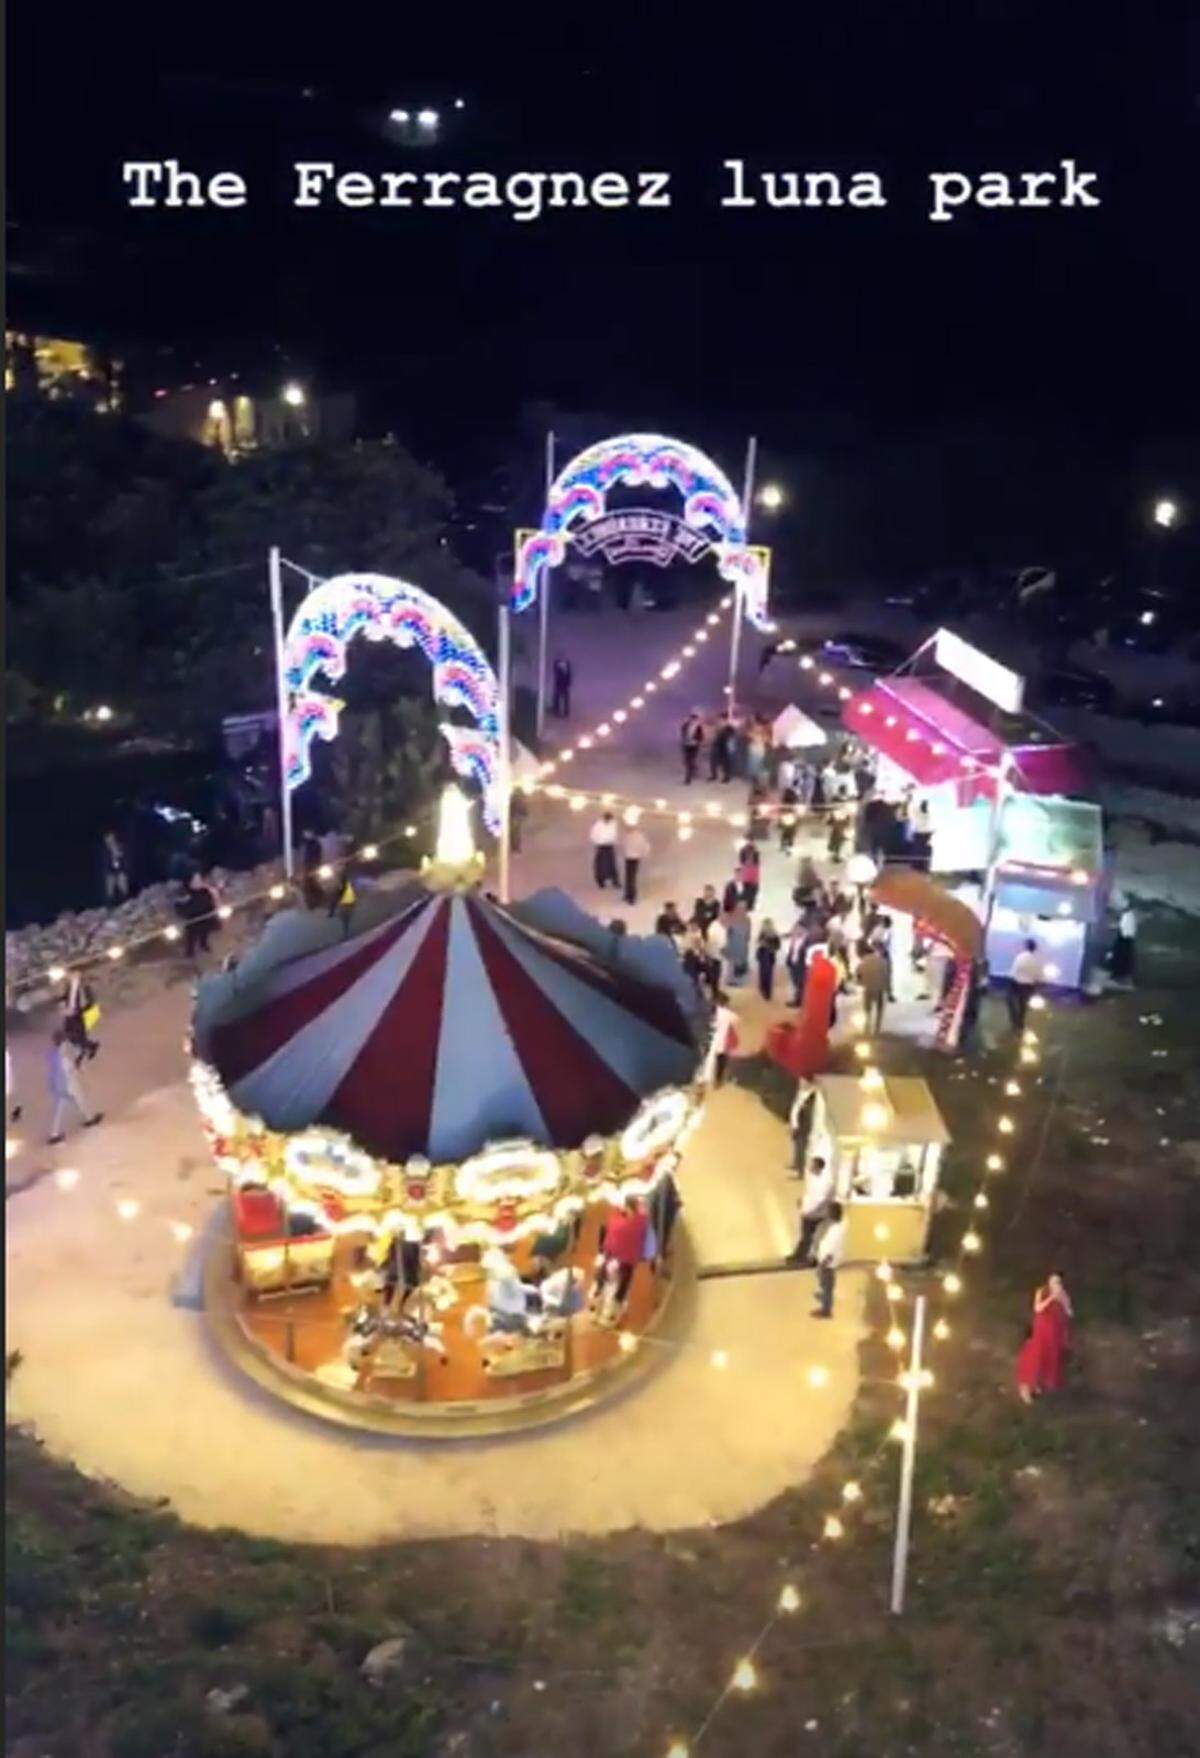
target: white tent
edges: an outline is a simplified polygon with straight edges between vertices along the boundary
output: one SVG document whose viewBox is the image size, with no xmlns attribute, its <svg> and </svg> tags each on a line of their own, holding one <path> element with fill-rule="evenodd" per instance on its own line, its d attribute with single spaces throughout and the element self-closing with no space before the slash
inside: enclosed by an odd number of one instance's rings
<svg viewBox="0 0 1200 1758">
<path fill-rule="evenodd" d="M 785 707 L 774 721 L 772 733 L 774 746 L 792 749 L 810 748 L 824 745 L 827 741 L 826 731 L 806 714 L 793 704 Z"/>
</svg>

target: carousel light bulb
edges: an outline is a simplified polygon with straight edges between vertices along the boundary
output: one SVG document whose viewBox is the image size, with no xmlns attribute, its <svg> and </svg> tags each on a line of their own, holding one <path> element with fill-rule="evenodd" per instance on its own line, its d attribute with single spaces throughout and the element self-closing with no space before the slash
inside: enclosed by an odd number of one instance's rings
<svg viewBox="0 0 1200 1758">
<path fill-rule="evenodd" d="M 575 753 L 573 748 L 569 747 L 560 753 L 560 763 L 569 763 L 573 760 Z"/>
<path fill-rule="evenodd" d="M 695 633 L 694 640 L 698 643 L 703 643 L 708 641 L 708 634 L 706 629 L 700 629 Z"/>
<path fill-rule="evenodd" d="M 1006 1115 L 1002 1115 L 997 1122 L 997 1128 L 1000 1133 L 1005 1134 L 1010 1134 L 1014 1132 L 1015 1125 L 1012 1119 Z"/>
<path fill-rule="evenodd" d="M 190 1224 L 173 1220 L 170 1224 L 172 1234 L 176 1242 L 180 1244 L 186 1243 L 193 1235 L 194 1230 Z"/>
<path fill-rule="evenodd" d="M 1003 1157 L 997 1153 L 992 1153 L 987 1156 L 985 1163 L 987 1171 L 998 1172 L 1003 1171 L 1005 1163 Z"/>
<path fill-rule="evenodd" d="M 710 817 L 715 817 L 720 815 L 720 806 L 714 802 L 707 802 L 705 808 L 706 815 Z"/>
<path fill-rule="evenodd" d="M 897 1419 L 891 1426 L 889 1433 L 889 1438 L 895 1441 L 904 1442 L 908 1437 L 909 1430 L 907 1423 L 902 1419 Z"/>
<path fill-rule="evenodd" d="M 1036 1047 L 1040 1041 L 1037 1034 L 1030 1027 L 1022 1033 L 1022 1044 L 1029 1047 Z"/>
<path fill-rule="evenodd" d="M 586 798 L 583 794 L 576 794 L 570 797 L 569 805 L 570 809 L 575 812 L 583 811 L 587 803 Z"/>
<path fill-rule="evenodd" d="M 132 1221 L 140 1213 L 141 1205 L 137 1200 L 130 1198 L 119 1199 L 116 1205 L 116 1210 L 120 1219 L 127 1222 Z"/>
<path fill-rule="evenodd" d="M 856 1011 L 851 1017 L 851 1026 L 857 1031 L 864 1031 L 867 1026 L 867 1017 L 865 1012 L 861 1011 Z"/>
<path fill-rule="evenodd" d="M 417 835 L 417 826 L 409 824 L 405 826 L 404 835 L 407 839 L 414 839 Z"/>
<path fill-rule="evenodd" d="M 810 654 L 804 654 L 799 661 L 799 665 L 801 669 L 810 670 L 814 668 L 815 662 Z"/>
<path fill-rule="evenodd" d="M 986 1210 L 989 1206 L 989 1200 L 985 1194 L 981 1192 L 974 1199 L 974 1208 L 981 1210 Z"/>
<path fill-rule="evenodd" d="M 646 693 L 651 694 L 657 692 L 657 682 L 653 680 L 648 680 L 644 686 Z"/>
<path fill-rule="evenodd" d="M 167 941 L 172 942 L 179 939 L 181 930 L 175 925 L 168 925 L 163 931 L 163 936 Z"/>
<path fill-rule="evenodd" d="M 714 1350 L 710 1356 L 710 1363 L 716 1369 L 723 1369 L 727 1367 L 728 1363 L 728 1356 L 726 1351 L 722 1350 Z"/>
<path fill-rule="evenodd" d="M 860 1484 L 854 1480 L 849 1480 L 843 1485 L 842 1496 L 844 1501 L 850 1504 L 859 1502 L 862 1498 L 862 1490 Z"/>
<path fill-rule="evenodd" d="M 899 1283 L 893 1280 L 886 1285 L 886 1296 L 889 1301 L 895 1303 L 902 1301 L 904 1297 L 904 1293 L 902 1288 Z"/>
<path fill-rule="evenodd" d="M 548 786 L 545 790 L 548 798 L 557 799 L 565 798 L 566 792 L 564 787 L 560 784 L 555 783 Z"/>
<path fill-rule="evenodd" d="M 592 748 L 594 741 L 590 735 L 583 735 L 578 742 L 578 748 L 581 750 L 589 750 Z"/>
<path fill-rule="evenodd" d="M 886 1241 L 890 1236 L 890 1230 L 885 1224 L 877 1224 L 873 1229 L 873 1235 L 876 1240 L 882 1243 Z"/>
<path fill-rule="evenodd" d="M 809 1369 L 807 1375 L 808 1381 L 811 1386 L 818 1389 L 824 1387 L 829 1381 L 829 1371 L 825 1366 L 817 1365 Z"/>
<path fill-rule="evenodd" d="M 982 1237 L 972 1229 L 963 1236 L 962 1245 L 963 1249 L 969 1253 L 978 1253 L 982 1248 Z"/>
<path fill-rule="evenodd" d="M 471 802 L 459 788 L 451 784 L 444 789 L 440 800 L 438 833 L 435 852 L 436 863 L 448 867 L 465 867 L 473 863 L 476 853 L 471 828 Z"/>
<path fill-rule="evenodd" d="M 855 1055 L 861 1060 L 868 1060 L 872 1053 L 872 1047 L 870 1043 L 864 1040 L 855 1044 Z"/>
<path fill-rule="evenodd" d="M 1005 1094 L 1009 1096 L 1020 1097 L 1022 1089 L 1017 1081 L 1010 1079 L 1005 1085 L 1004 1090 Z"/>
<path fill-rule="evenodd" d="M 628 717 L 626 709 L 617 709 L 613 715 L 613 721 L 617 724 L 624 724 Z"/>
<path fill-rule="evenodd" d="M 887 1333 L 885 1340 L 888 1347 L 895 1351 L 899 1351 L 905 1346 L 906 1338 L 904 1331 L 896 1326 L 892 1326 Z"/>
<path fill-rule="evenodd" d="M 640 710 L 644 705 L 644 699 L 640 694 L 631 698 L 630 706 L 635 710 Z"/>
<path fill-rule="evenodd" d="M 951 1333 L 948 1323 L 943 1319 L 938 1319 L 935 1323 L 932 1329 L 933 1336 L 939 1341 L 948 1339 Z"/>
<path fill-rule="evenodd" d="M 629 806 L 623 814 L 623 820 L 626 825 L 631 828 L 637 825 L 640 820 L 641 814 L 641 809 L 635 806 Z"/>
<path fill-rule="evenodd" d="M 375 844 L 371 843 L 364 846 L 361 851 L 361 858 L 367 861 L 373 861 L 377 859 L 379 852 L 378 848 Z"/>
<path fill-rule="evenodd" d="M 823 686 L 829 686 L 833 681 L 831 674 L 826 671 L 819 673 L 818 682 Z"/>
<path fill-rule="evenodd" d="M 63 980 L 66 974 L 64 967 L 58 965 L 54 965 L 48 968 L 47 975 L 49 981 L 57 983 Z"/>
<path fill-rule="evenodd" d="M 859 1083 L 861 1088 L 865 1091 L 878 1091 L 884 1087 L 884 1077 L 878 1068 L 874 1066 L 868 1066 L 864 1070 Z"/>
<path fill-rule="evenodd" d="M 720 620 L 719 616 L 715 612 L 708 615 L 706 620 L 709 626 L 716 626 Z"/>
<path fill-rule="evenodd" d="M 840 1519 L 834 1515 L 830 1515 L 825 1518 L 823 1526 L 823 1536 L 828 1539 L 840 1539 L 844 1534 L 845 1529 Z"/>
<path fill-rule="evenodd" d="M 800 1610 L 802 1601 L 797 1589 L 793 1584 L 789 1583 L 783 1586 L 780 1593 L 778 1604 L 780 1610 L 787 1613 L 794 1613 Z"/>
<path fill-rule="evenodd" d="M 1019 1060 L 1024 1065 L 1029 1066 L 1036 1065 L 1039 1059 L 1036 1051 L 1028 1047 L 1023 1047 L 1020 1052 Z"/>
<path fill-rule="evenodd" d="M 1046 1009 L 1047 1004 L 1044 996 L 1035 994 L 1029 998 L 1028 1007 L 1034 1011 L 1041 1011 Z"/>
<path fill-rule="evenodd" d="M 232 906 L 226 904 L 219 907 L 217 913 L 220 920 L 228 920 L 232 917 L 233 911 Z"/>
<path fill-rule="evenodd" d="M 80 1180 L 80 1172 L 74 1168 L 61 1168 L 55 1172 L 55 1180 L 57 1187 L 65 1191 L 76 1188 Z"/>
<path fill-rule="evenodd" d="M 735 1688 L 743 1692 L 748 1692 L 754 1689 L 758 1681 L 756 1670 L 752 1661 L 748 1658 L 740 1660 L 733 1674 L 732 1684 Z"/>
<path fill-rule="evenodd" d="M 888 1283 L 892 1280 L 894 1273 L 890 1264 L 887 1260 L 883 1260 L 878 1265 L 875 1272 L 877 1278 L 883 1282 Z"/>
<path fill-rule="evenodd" d="M 934 1376 L 932 1370 L 927 1368 L 922 1368 L 919 1373 L 918 1379 L 918 1383 L 921 1389 L 931 1389 L 934 1383 Z"/>
<path fill-rule="evenodd" d="M 693 832 L 692 826 L 680 823 L 677 834 L 680 841 L 686 841 L 692 838 Z"/>
<path fill-rule="evenodd" d="M 118 945 L 107 948 L 107 957 L 114 962 L 119 960 L 124 956 L 125 950 L 123 946 Z"/>
<path fill-rule="evenodd" d="M 962 1290 L 962 1281 L 956 1272 L 950 1272 L 943 1279 L 942 1285 L 945 1293 L 949 1295 L 956 1295 Z"/>
<path fill-rule="evenodd" d="M 682 653 L 685 657 L 689 658 L 694 657 L 695 649 L 691 644 L 683 646 Z"/>
<path fill-rule="evenodd" d="M 689 1748 L 685 1741 L 677 1740 L 672 1742 L 666 1754 L 666 1758 L 689 1758 Z"/>
<path fill-rule="evenodd" d="M 333 867 L 328 864 L 323 864 L 317 868 L 317 877 L 324 881 L 332 879 L 334 871 Z"/>
<path fill-rule="evenodd" d="M 628 1331 L 621 1331 L 618 1336 L 618 1345 L 621 1351 L 628 1354 L 636 1349 L 638 1340 L 635 1333 Z"/>
<path fill-rule="evenodd" d="M 611 726 L 607 721 L 599 725 L 596 730 L 596 736 L 599 738 L 605 738 L 609 736 L 611 732 Z"/>
<path fill-rule="evenodd" d="M 887 1106 L 879 1103 L 868 1103 L 863 1106 L 860 1115 L 860 1119 L 863 1129 L 872 1132 L 879 1132 L 886 1128 L 890 1120 L 890 1112 Z"/>
</svg>

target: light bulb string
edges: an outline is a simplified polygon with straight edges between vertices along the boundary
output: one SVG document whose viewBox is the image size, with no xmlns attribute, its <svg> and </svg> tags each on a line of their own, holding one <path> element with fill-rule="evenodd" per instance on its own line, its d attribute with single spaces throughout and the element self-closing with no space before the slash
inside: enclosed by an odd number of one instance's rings
<svg viewBox="0 0 1200 1758">
<path fill-rule="evenodd" d="M 133 953 L 163 941 L 171 943 L 180 938 L 188 924 L 170 920 L 104 949 L 83 953 L 60 965 L 50 965 L 40 972 L 21 978 L 12 985 L 11 992 L 15 997 L 48 986 L 60 985 L 78 973 L 106 964 L 117 964 Z M 281 875 L 264 888 L 241 896 L 234 902 L 217 902 L 213 909 L 189 920 L 196 925 L 227 921 L 237 912 L 268 902 L 283 904 L 301 891 L 304 879 L 286 879 Z M 323 884 L 343 874 L 349 868 L 373 862 L 379 850 L 401 840 L 413 840 L 418 834 L 417 826 L 409 823 L 322 864 L 308 876 L 322 877 Z"/>
</svg>

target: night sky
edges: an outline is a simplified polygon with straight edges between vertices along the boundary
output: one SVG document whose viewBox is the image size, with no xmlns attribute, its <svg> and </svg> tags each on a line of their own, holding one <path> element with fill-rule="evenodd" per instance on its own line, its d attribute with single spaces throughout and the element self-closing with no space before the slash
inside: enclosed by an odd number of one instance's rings
<svg viewBox="0 0 1200 1758">
<path fill-rule="evenodd" d="M 474 35 L 461 8 L 439 45 L 425 40 L 408 10 L 327 8 L 311 56 L 302 52 L 290 8 L 228 28 L 208 8 L 187 12 L 187 39 L 165 37 L 164 9 L 148 14 L 145 33 L 80 13 L 26 5 L 10 31 L 9 321 L 194 347 L 206 365 L 275 344 L 365 392 L 374 418 L 432 438 L 452 430 L 500 428 L 529 399 L 618 412 L 630 422 L 691 419 L 696 438 L 725 427 L 765 426 L 785 445 L 831 413 L 884 432 L 965 416 L 1047 420 L 1131 437 L 1189 432 L 1200 397 L 1197 338 L 1197 38 L 1176 25 L 1175 9 L 1083 8 L 870 5 L 791 10 L 788 28 L 734 8 L 674 29 L 639 27 L 630 12 L 592 11 L 592 43 L 562 50 L 523 25 Z M 290 162 L 331 157 L 344 169 L 671 169 L 671 212 L 554 212 L 529 225 L 490 212 L 294 211 Z M 942 226 L 926 220 L 928 170 L 1053 169 L 1065 155 L 1101 175 L 1099 211 L 969 212 Z M 722 159 L 737 156 L 760 168 L 881 172 L 891 204 L 885 211 L 721 211 Z M 238 169 L 251 183 L 251 205 L 236 214 L 128 210 L 119 181 L 123 158 L 173 156 L 203 172 Z M 427 103 L 446 118 L 435 145 L 407 146 L 388 129 L 387 111 Z"/>
</svg>

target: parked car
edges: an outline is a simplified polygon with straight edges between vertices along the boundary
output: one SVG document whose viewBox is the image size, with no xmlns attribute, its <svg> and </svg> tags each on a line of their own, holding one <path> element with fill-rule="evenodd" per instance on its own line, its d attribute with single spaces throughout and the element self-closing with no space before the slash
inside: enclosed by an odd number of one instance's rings
<svg viewBox="0 0 1200 1758">
<path fill-rule="evenodd" d="M 829 664 L 881 673 L 894 670 L 909 658 L 911 650 L 888 638 L 879 635 L 838 632 L 822 642 L 822 654 Z"/>
<path fill-rule="evenodd" d="M 1111 680 L 1099 673 L 1078 668 L 1052 671 L 1042 674 L 1030 688 L 1030 698 L 1033 705 L 1040 707 L 1062 707 L 1081 708 L 1099 713 L 1109 714 L 1115 711 L 1117 704 L 1117 691 Z"/>
</svg>

